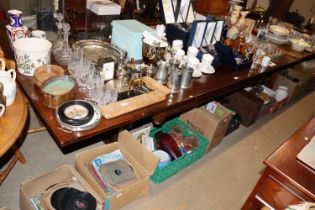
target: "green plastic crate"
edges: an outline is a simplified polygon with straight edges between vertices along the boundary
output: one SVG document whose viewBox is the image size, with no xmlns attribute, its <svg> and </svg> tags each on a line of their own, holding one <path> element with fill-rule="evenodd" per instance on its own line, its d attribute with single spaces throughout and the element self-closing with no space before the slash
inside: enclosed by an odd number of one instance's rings
<svg viewBox="0 0 315 210">
<path fill-rule="evenodd" d="M 189 154 L 184 155 L 177 159 L 172 161 L 164 167 L 162 168 L 156 167 L 154 174 L 150 177 L 151 181 L 152 181 L 156 184 L 160 183 L 167 179 L 181 170 L 199 159 L 205 154 L 208 145 L 208 141 L 205 137 L 195 130 L 191 128 L 185 123 L 178 118 L 175 118 L 171 120 L 163 124 L 164 125 L 160 128 L 152 128 L 150 132 L 150 137 L 154 137 L 157 132 L 161 131 L 166 133 L 172 130 L 172 129 L 174 125 L 178 125 L 182 127 L 184 132 L 184 136 L 189 136 L 193 134 L 198 138 L 199 142 L 199 143 L 198 147 L 194 148 Z"/>
</svg>

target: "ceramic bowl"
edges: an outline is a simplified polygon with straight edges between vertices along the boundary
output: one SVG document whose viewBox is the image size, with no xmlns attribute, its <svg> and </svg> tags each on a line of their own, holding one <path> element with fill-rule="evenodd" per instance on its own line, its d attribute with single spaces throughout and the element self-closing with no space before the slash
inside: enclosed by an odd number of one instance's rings
<svg viewBox="0 0 315 210">
<path fill-rule="evenodd" d="M 289 34 L 289 30 L 281 26 L 275 25 L 271 25 L 269 29 L 273 34 L 280 36 L 288 36 Z"/>
<path fill-rule="evenodd" d="M 64 75 L 64 69 L 61 67 L 57 65 L 43 65 L 45 66 L 41 66 L 35 69 L 34 76 L 35 80 L 35 84 L 39 87 L 40 87 L 42 83 L 51 78 L 51 77 L 60 76 Z"/>
<path fill-rule="evenodd" d="M 13 46 L 15 51 L 15 56 L 17 64 L 18 71 L 22 74 L 28 76 L 33 76 L 35 69 L 40 66 L 45 65 L 50 63 L 50 50 L 52 46 L 51 42 L 45 39 L 37 38 L 22 38 L 13 42 Z"/>
<path fill-rule="evenodd" d="M 290 39 L 291 47 L 294 50 L 300 52 L 304 51 L 306 48 L 310 47 L 310 44 L 305 41 L 306 40 L 300 39 Z"/>
<path fill-rule="evenodd" d="M 61 104 L 67 101 L 73 100 L 75 97 L 75 93 L 76 83 L 75 79 L 69 76 L 56 76 L 58 77 L 53 77 L 47 80 L 42 84 L 40 88 L 41 90 L 41 99 L 44 105 L 51 108 L 55 108 L 59 106 Z"/>
</svg>

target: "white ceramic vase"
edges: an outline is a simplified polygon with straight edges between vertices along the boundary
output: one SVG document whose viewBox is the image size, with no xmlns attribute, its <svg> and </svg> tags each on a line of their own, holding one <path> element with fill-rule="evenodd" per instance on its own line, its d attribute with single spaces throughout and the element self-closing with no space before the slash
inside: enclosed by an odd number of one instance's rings
<svg viewBox="0 0 315 210">
<path fill-rule="evenodd" d="M 50 50 L 52 46 L 51 42 L 45 39 L 37 38 L 21 38 L 12 43 L 15 51 L 15 56 L 17 64 L 18 70 L 21 74 L 28 76 L 33 76 L 35 69 L 40 66 L 46 65 L 50 63 Z"/>
</svg>

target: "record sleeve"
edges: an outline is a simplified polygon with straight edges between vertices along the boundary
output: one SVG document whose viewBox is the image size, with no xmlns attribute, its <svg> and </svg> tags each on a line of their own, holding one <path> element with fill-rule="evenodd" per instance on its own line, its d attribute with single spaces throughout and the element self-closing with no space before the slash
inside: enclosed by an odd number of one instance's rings
<svg viewBox="0 0 315 210">
<path fill-rule="evenodd" d="M 134 172 L 132 167 L 130 166 L 126 160 L 122 159 L 120 160 L 114 161 L 104 164 L 100 167 L 100 171 L 104 178 L 108 180 L 111 185 L 116 185 L 123 184 L 130 181 L 135 180 L 136 180 L 136 176 Z"/>
</svg>

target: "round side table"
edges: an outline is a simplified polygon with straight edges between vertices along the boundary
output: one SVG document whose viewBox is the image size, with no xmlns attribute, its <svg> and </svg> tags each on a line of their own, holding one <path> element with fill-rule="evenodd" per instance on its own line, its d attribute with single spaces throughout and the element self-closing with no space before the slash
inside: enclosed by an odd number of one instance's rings
<svg viewBox="0 0 315 210">
<path fill-rule="evenodd" d="M 24 157 L 15 143 L 19 138 L 25 126 L 28 114 L 28 110 L 26 100 L 24 96 L 18 88 L 16 96 L 13 104 L 7 107 L 5 114 L 0 119 L 0 157 L 2 157 L 8 150 L 12 149 L 14 153 L 14 157 L 10 161 L 8 165 L 0 172 L 0 185 L 4 181 L 7 176 L 18 160 L 22 163 L 26 162 Z"/>
</svg>

